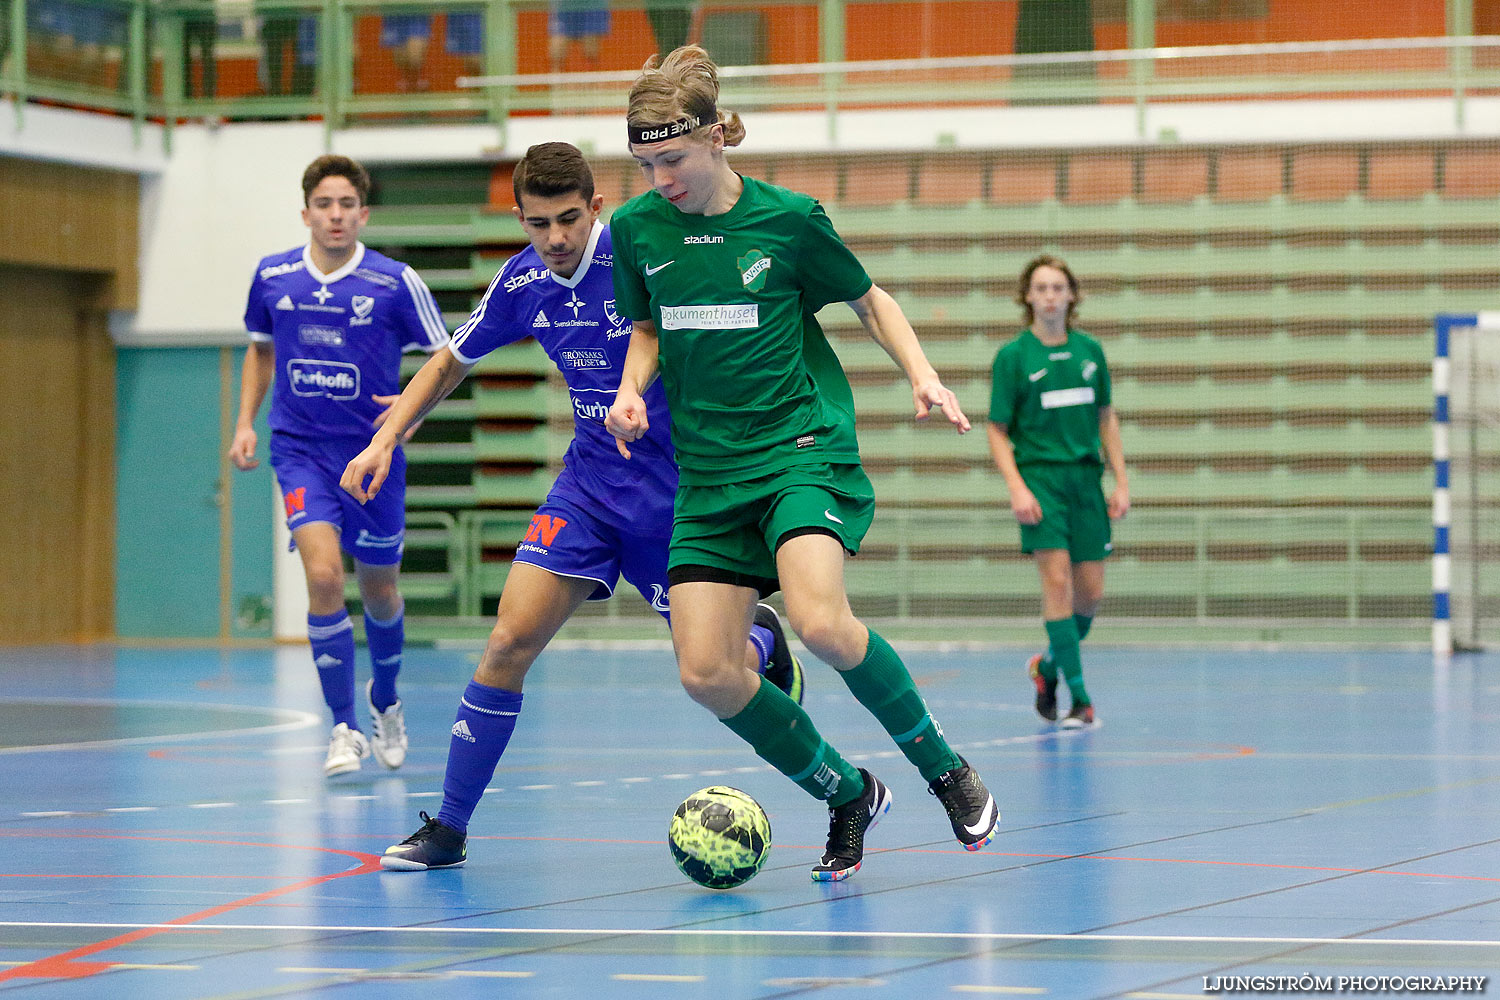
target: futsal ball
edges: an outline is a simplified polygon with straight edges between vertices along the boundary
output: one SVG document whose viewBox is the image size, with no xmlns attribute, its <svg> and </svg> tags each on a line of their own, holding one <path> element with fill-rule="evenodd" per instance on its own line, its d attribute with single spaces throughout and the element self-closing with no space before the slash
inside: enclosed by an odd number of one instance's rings
<svg viewBox="0 0 1500 1000">
<path fill-rule="evenodd" d="M 678 806 L 670 823 L 668 841 L 672 856 L 678 868 L 692 881 L 711 889 L 729 889 L 744 884 L 757 874 L 769 856 L 772 840 L 769 819 L 759 803 L 743 791 L 727 786 L 712 786 L 693 793 Z"/>
</svg>

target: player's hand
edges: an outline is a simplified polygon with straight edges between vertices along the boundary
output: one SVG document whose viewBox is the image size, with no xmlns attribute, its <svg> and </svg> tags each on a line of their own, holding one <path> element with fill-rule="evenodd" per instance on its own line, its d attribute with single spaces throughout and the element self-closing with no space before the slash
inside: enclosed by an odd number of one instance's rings
<svg viewBox="0 0 1500 1000">
<path fill-rule="evenodd" d="M 387 446 L 378 436 L 365 449 L 349 462 L 340 480 L 340 486 L 348 494 L 363 504 L 375 497 L 389 474 L 394 444 Z"/>
<path fill-rule="evenodd" d="M 255 456 L 255 452 L 257 444 L 257 435 L 254 429 L 250 427 L 243 427 L 236 430 L 228 455 L 233 464 L 240 470 L 247 471 L 258 467 L 259 463 Z"/>
<path fill-rule="evenodd" d="M 1010 500 L 1013 513 L 1019 523 L 1025 525 L 1034 525 L 1041 522 L 1043 515 L 1042 510 L 1038 501 L 1032 492 L 1024 488 L 1012 493 Z"/>
<path fill-rule="evenodd" d="M 971 423 L 960 407 L 955 394 L 941 383 L 939 379 L 934 377 L 913 383 L 913 396 L 915 407 L 915 420 L 926 420 L 929 416 L 931 407 L 939 407 L 961 435 L 971 429 Z"/>
<path fill-rule="evenodd" d="M 1108 516 L 1112 519 L 1119 520 L 1124 518 L 1128 512 L 1131 504 L 1128 486 L 1124 485 L 1117 485 L 1107 501 Z"/>
<path fill-rule="evenodd" d="M 649 426 L 645 402 L 640 395 L 622 387 L 619 391 L 605 419 L 605 427 L 615 437 L 620 454 L 627 459 L 632 458 L 627 443 L 638 440 L 648 432 Z"/>
<path fill-rule="evenodd" d="M 384 425 L 387 420 L 394 405 L 400 398 L 399 394 L 395 395 L 372 395 L 372 400 L 383 407 L 382 411 L 373 419 L 372 426 L 377 429 Z M 408 443 L 424 421 L 419 419 L 408 426 L 401 438 L 401 444 Z"/>
</svg>

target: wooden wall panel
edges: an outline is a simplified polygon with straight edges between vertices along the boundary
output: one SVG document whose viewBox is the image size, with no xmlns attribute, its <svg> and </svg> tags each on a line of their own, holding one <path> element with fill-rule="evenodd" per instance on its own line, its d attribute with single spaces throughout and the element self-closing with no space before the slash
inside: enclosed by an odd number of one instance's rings
<svg viewBox="0 0 1500 1000">
<path fill-rule="evenodd" d="M 39 161 L 0 157 L 0 263 L 103 274 L 109 281 L 90 289 L 90 294 L 101 296 L 100 306 L 109 309 L 134 309 L 137 301 L 139 242 L 139 178 L 133 174 Z"/>
<path fill-rule="evenodd" d="M 83 641 L 107 637 L 113 632 L 114 350 L 108 336 L 105 313 L 87 304 L 97 299 L 104 278 L 0 265 L 0 369 L 8 373 L 6 391 L 0 394 L 0 643 Z"/>
</svg>

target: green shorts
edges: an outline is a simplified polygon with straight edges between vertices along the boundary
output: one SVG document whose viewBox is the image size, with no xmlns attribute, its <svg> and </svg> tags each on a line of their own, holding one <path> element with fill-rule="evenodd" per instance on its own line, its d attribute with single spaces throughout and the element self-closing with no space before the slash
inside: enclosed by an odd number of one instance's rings
<svg viewBox="0 0 1500 1000">
<path fill-rule="evenodd" d="M 1042 509 L 1042 520 L 1036 525 L 1020 525 L 1022 552 L 1030 553 L 1040 549 L 1062 549 L 1068 551 L 1071 562 L 1099 561 L 1105 558 L 1112 550 L 1110 518 L 1102 488 L 1103 466 L 1095 463 L 1036 463 L 1020 468 L 1023 480 L 1036 497 Z"/>
<path fill-rule="evenodd" d="M 765 597 L 779 588 L 774 552 L 787 538 L 812 532 L 833 534 L 850 554 L 855 554 L 874 517 L 874 493 L 868 478 L 859 464 L 820 465 L 793 467 L 765 477 L 719 486 L 680 486 L 676 497 L 668 576 L 670 584 L 698 581 L 725 582 L 755 588 Z"/>
</svg>

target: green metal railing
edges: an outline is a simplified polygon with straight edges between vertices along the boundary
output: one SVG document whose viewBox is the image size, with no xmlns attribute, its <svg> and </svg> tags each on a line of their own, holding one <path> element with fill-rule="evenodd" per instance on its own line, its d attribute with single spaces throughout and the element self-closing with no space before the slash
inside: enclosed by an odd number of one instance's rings
<svg viewBox="0 0 1500 1000">
<path fill-rule="evenodd" d="M 543 38 L 522 31 L 522 18 L 545 16 L 543 0 L 485 0 L 468 4 L 446 0 L 263 0 L 226 20 L 223 7 L 199 0 L 0 0 L 0 92 L 18 102 L 44 101 L 100 110 L 167 124 L 194 119 L 317 118 L 333 129 L 358 121 L 470 120 L 501 125 L 515 112 L 616 113 L 635 70 L 555 74 L 519 73 L 545 45 Z M 1472 36 L 1472 0 L 1448 0 L 1447 37 L 1330 41 L 1160 48 L 1153 0 L 1129 0 L 1126 6 L 1127 50 L 853 61 L 846 59 L 846 30 L 888 0 L 721 0 L 713 11 L 741 8 L 768 14 L 789 6 L 816 13 L 816 61 L 794 65 L 728 66 L 723 75 L 726 107 L 819 109 L 836 131 L 837 111 L 857 106 L 992 106 L 1001 104 L 1094 103 L 1134 105 L 1138 137 L 1146 138 L 1150 105 L 1184 100 L 1319 95 L 1446 96 L 1453 122 L 1463 127 L 1466 99 L 1477 92 L 1500 92 L 1500 36 Z M 368 48 L 371 17 L 440 15 L 478 17 L 482 38 L 464 73 L 450 73 L 431 91 L 403 93 L 370 75 L 380 56 Z M 241 85 L 210 96 L 185 86 L 195 68 L 186 47 L 205 32 L 217 38 L 219 78 L 238 65 Z M 243 86 L 246 67 L 259 77 L 258 87 Z M 639 1 L 614 6 L 617 13 L 641 10 Z"/>
</svg>

